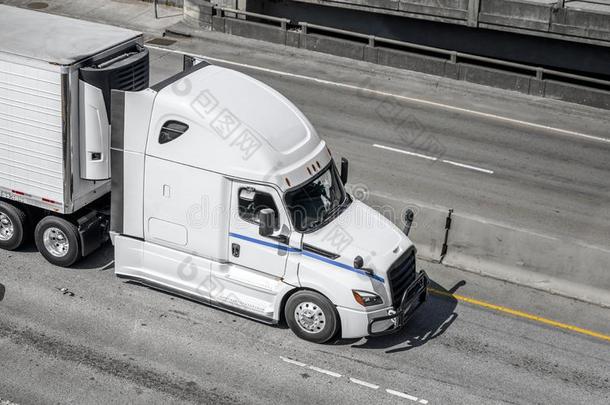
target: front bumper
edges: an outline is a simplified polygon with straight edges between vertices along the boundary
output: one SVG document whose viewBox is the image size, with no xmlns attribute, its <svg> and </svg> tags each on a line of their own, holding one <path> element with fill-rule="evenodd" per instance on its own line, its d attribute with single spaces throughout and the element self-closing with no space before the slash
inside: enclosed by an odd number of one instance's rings
<svg viewBox="0 0 610 405">
<path fill-rule="evenodd" d="M 429 278 L 423 269 L 418 275 L 414 282 L 408 287 L 403 296 L 400 305 L 395 309 L 395 313 L 371 319 L 368 324 L 367 331 L 370 337 L 381 336 L 397 332 L 402 328 L 420 306 L 427 298 L 427 288 L 429 284 Z M 376 323 L 384 322 L 387 323 L 388 319 L 393 324 L 387 329 L 375 332 L 373 330 Z"/>
</svg>

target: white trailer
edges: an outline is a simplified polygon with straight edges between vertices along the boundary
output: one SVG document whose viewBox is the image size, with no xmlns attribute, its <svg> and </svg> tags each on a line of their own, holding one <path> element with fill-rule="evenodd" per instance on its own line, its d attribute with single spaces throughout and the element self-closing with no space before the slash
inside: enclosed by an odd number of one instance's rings
<svg viewBox="0 0 610 405">
<path fill-rule="evenodd" d="M 48 260 L 59 265 L 69 265 L 96 249 L 104 240 L 107 218 L 104 198 L 110 192 L 109 101 L 111 89 L 140 90 L 148 87 L 148 52 L 142 45 L 142 34 L 129 30 L 0 5 L 0 129 L 0 248 L 18 249 L 37 224 L 34 236 L 39 249 Z"/>
<path fill-rule="evenodd" d="M 136 33 L 95 26 L 98 32 L 86 47 L 61 60 L 56 53 L 50 67 L 33 56 L 49 52 L 46 45 L 25 53 L 22 49 L 28 42 L 0 54 L 0 62 L 10 59 L 10 79 L 0 76 L 0 133 L 7 133 L 1 157 L 4 199 L 0 204 L 0 247 L 15 248 L 15 235 L 25 236 L 30 212 L 44 212 L 34 232 L 38 248 L 53 263 L 66 266 L 74 262 L 74 249 L 102 242 L 109 216 L 111 236 L 115 248 L 115 275 L 271 324 L 285 321 L 298 337 L 315 342 L 325 342 L 336 336 L 352 338 L 390 333 L 399 330 L 427 297 L 428 279 L 424 271 L 416 271 L 415 248 L 406 234 L 381 215 L 352 197 L 345 190 L 348 166 L 344 158 L 339 172 L 329 148 L 299 109 L 275 90 L 244 74 L 189 58 L 184 71 L 149 88 L 138 76 L 147 57 Z M 130 86 L 116 85 L 111 73 L 102 75 L 100 71 L 132 71 Z M 23 20 L 49 18 L 61 26 L 42 36 L 66 29 L 57 17 L 37 15 Z M 98 198 L 111 190 L 109 215 Z M 9 20 L 26 15 L 20 10 Z M 11 82 L 27 80 L 15 88 Z M 50 181 L 63 180 L 48 188 Z M 75 55 L 88 55 L 76 61 Z"/>
</svg>

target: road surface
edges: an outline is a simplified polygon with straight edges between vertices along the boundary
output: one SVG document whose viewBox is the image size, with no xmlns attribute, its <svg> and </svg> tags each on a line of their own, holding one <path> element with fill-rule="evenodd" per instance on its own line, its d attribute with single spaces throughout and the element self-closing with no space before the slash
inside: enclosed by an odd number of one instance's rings
<svg viewBox="0 0 610 405">
<path fill-rule="evenodd" d="M 30 245 L 20 252 L 0 252 L 0 399 L 20 404 L 73 403 L 323 403 L 350 404 L 577 403 L 605 404 L 610 402 L 610 315 L 607 309 L 424 262 L 419 263 L 432 276 L 434 293 L 402 333 L 388 337 L 314 345 L 297 339 L 289 330 L 262 324 L 114 278 L 110 245 L 70 270 L 50 266 Z M 211 33 L 208 41 L 180 38 L 171 48 L 215 57 L 219 63 L 241 70 L 275 87 L 301 107 L 338 155 L 351 159 L 351 183 L 364 185 L 370 193 L 383 193 L 400 199 L 430 202 L 540 232 L 573 237 L 599 245 L 607 244 L 609 218 L 608 117 L 592 109 L 530 97 L 297 50 L 279 50 L 271 45 Z M 153 83 L 179 70 L 183 62 L 176 53 L 151 50 Z"/>
</svg>

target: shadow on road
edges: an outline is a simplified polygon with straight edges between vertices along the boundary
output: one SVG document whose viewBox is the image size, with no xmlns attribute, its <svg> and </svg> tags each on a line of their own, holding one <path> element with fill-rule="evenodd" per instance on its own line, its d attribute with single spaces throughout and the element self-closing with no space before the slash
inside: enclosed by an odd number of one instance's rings
<svg viewBox="0 0 610 405">
<path fill-rule="evenodd" d="M 420 307 L 416 313 L 408 322 L 403 330 L 394 334 L 366 339 L 363 343 L 351 345 L 355 348 L 366 349 L 388 349 L 385 353 L 395 353 L 410 350 L 426 344 L 427 342 L 440 336 L 448 330 L 452 323 L 456 320 L 458 315 L 455 311 L 457 304 L 457 300 L 451 295 L 466 283 L 462 280 L 449 290 L 444 289 L 443 287 L 433 281 L 430 282 L 428 300 Z"/>
<path fill-rule="evenodd" d="M 85 258 L 79 261 L 71 267 L 71 269 L 82 270 L 90 269 L 107 270 L 113 268 L 114 250 L 111 243 L 108 241 L 94 252 Z M 33 254 L 40 255 L 33 241 L 29 241 L 18 250 L 21 253 Z"/>
<path fill-rule="evenodd" d="M 5 291 L 5 287 L 4 285 L 0 283 L 0 302 L 4 299 Z"/>
<path fill-rule="evenodd" d="M 74 269 L 84 270 L 91 269 L 97 269 L 101 271 L 112 269 L 114 264 L 114 250 L 110 241 L 108 241 L 98 249 L 90 255 L 78 262 L 71 267 Z"/>
</svg>

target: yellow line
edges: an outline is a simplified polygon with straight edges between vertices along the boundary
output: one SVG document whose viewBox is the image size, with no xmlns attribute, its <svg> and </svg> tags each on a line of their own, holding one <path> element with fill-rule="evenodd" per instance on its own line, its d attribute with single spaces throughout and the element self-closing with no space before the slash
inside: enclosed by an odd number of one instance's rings
<svg viewBox="0 0 610 405">
<path fill-rule="evenodd" d="M 610 341 L 610 336 L 575 326 L 548 319 L 509 308 L 489 303 L 471 298 L 430 288 L 427 290 L 438 295 L 451 297 L 461 301 L 493 310 L 509 314 L 548 325 L 562 329 L 568 330 L 608 341 Z"/>
</svg>

